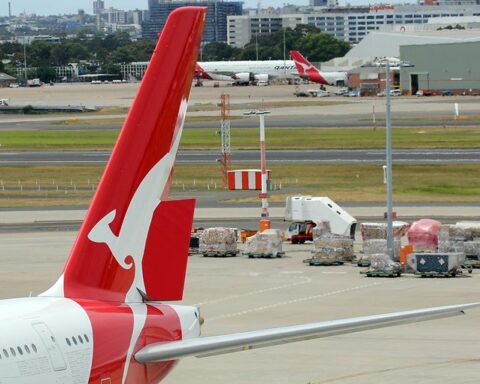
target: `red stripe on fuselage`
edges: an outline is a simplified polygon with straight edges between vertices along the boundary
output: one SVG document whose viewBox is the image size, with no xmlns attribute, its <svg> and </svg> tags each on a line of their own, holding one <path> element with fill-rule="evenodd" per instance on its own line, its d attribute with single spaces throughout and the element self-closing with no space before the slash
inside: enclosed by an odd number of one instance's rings
<svg viewBox="0 0 480 384">
<path fill-rule="evenodd" d="M 129 305 L 86 300 L 75 300 L 85 310 L 91 322 L 93 334 L 93 355 L 92 366 L 89 380 L 89 384 L 98 384 L 103 379 L 110 379 L 112 384 L 121 383 L 123 375 L 127 353 L 131 340 L 133 325 L 133 313 Z M 174 341 L 181 339 L 182 335 L 180 321 L 176 312 L 169 306 L 158 304 L 136 304 L 147 306 L 147 318 L 142 331 L 135 345 L 134 353 L 151 343 Z M 136 362 L 132 356 L 130 361 L 126 383 L 145 384 L 155 384 L 165 377 L 177 362 L 173 361 L 147 365 Z"/>
</svg>

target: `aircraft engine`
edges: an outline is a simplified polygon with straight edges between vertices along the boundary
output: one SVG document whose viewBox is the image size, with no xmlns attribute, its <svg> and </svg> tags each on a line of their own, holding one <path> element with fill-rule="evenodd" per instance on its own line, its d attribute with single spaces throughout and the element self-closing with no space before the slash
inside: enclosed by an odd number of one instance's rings
<svg viewBox="0 0 480 384">
<path fill-rule="evenodd" d="M 268 82 L 269 80 L 269 75 L 267 74 L 258 74 L 253 76 L 256 82 Z"/>
<path fill-rule="evenodd" d="M 238 85 L 239 84 L 243 84 L 247 85 L 250 83 L 251 79 L 251 75 L 249 72 L 245 72 L 243 73 L 236 73 L 234 77 Z"/>
</svg>

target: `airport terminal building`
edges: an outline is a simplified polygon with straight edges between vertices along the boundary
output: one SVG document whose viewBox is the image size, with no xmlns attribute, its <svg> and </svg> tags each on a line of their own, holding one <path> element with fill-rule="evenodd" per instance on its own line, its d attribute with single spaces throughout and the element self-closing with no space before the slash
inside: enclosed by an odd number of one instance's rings
<svg viewBox="0 0 480 384">
<path fill-rule="evenodd" d="M 305 24 L 314 25 L 322 31 L 330 34 L 341 40 L 358 43 L 372 31 L 377 31 L 387 26 L 397 26 L 406 28 L 412 25 L 425 25 L 431 20 L 449 17 L 454 17 L 458 18 L 480 16 L 480 4 L 454 5 L 441 5 L 429 6 L 401 4 L 397 5 L 362 6 L 348 7 L 320 8 L 308 8 L 292 14 L 263 14 L 228 16 L 228 44 L 237 47 L 243 47 L 256 35 L 267 34 L 277 32 L 287 27 L 292 28 L 299 24 Z"/>
</svg>

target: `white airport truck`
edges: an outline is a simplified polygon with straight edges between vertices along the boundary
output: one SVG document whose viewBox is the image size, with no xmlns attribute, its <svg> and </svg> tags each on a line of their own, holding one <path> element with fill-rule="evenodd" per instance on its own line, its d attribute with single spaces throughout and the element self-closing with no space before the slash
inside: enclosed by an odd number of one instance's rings
<svg viewBox="0 0 480 384">
<path fill-rule="evenodd" d="M 354 239 L 357 220 L 346 211 L 330 199 L 326 197 L 298 196 L 289 196 L 286 200 L 285 221 L 292 221 L 287 232 L 287 238 L 291 239 L 292 243 L 303 243 L 307 240 L 313 240 L 313 235 L 312 230 L 316 222 L 323 220 L 329 220 L 332 233 L 349 236 Z"/>
</svg>

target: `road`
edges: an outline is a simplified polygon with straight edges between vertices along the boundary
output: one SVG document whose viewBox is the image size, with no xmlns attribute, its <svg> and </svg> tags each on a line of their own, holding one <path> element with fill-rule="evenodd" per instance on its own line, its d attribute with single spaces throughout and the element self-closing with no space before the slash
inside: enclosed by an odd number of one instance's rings
<svg viewBox="0 0 480 384">
<path fill-rule="evenodd" d="M 371 164 L 383 164 L 385 160 L 385 151 L 381 150 L 271 150 L 267 152 L 268 164 L 356 164 L 360 163 Z M 102 165 L 106 163 L 110 155 L 109 151 L 74 151 L 70 152 L 54 151 L 47 151 L 43 152 L 0 152 L 0 165 Z M 447 149 L 433 150 L 419 150 L 394 150 L 393 155 L 394 162 L 398 164 L 437 164 L 460 163 L 480 163 L 480 150 L 451 150 Z M 219 156 L 218 151 L 181 151 L 178 155 L 177 163 L 184 164 L 214 164 Z M 259 161 L 259 152 L 255 150 L 243 150 L 233 152 L 233 159 L 236 164 L 254 164 Z"/>
<path fill-rule="evenodd" d="M 116 130 L 121 128 L 121 124 L 106 122 L 101 120 L 124 119 L 127 115 L 113 114 L 112 115 L 86 116 L 38 117 L 34 120 L 25 117 L 7 118 L 3 116 L 0 120 L 0 130 L 95 130 L 99 129 L 106 130 Z M 318 116 L 307 114 L 303 115 L 293 114 L 283 114 L 281 110 L 274 115 L 269 115 L 266 121 L 267 127 L 280 128 L 348 128 L 373 127 L 371 114 L 353 114 Z M 410 119 L 393 119 L 393 128 L 444 126 L 452 127 L 463 126 L 480 126 L 480 119 L 474 118 L 470 120 L 452 120 L 448 114 L 444 115 L 445 120 L 424 120 L 421 113 L 411 113 L 407 115 Z M 250 118 L 232 119 L 231 128 L 258 128 L 258 119 Z M 220 121 L 204 121 L 190 122 L 186 119 L 185 129 L 211 128 L 219 127 Z M 377 127 L 385 127 L 384 114 L 377 114 Z M 65 125 L 58 123 L 69 119 L 74 119 L 78 122 Z M 92 123 L 92 120 L 99 120 L 98 125 Z M 82 120 L 89 121 L 82 124 Z"/>
</svg>

